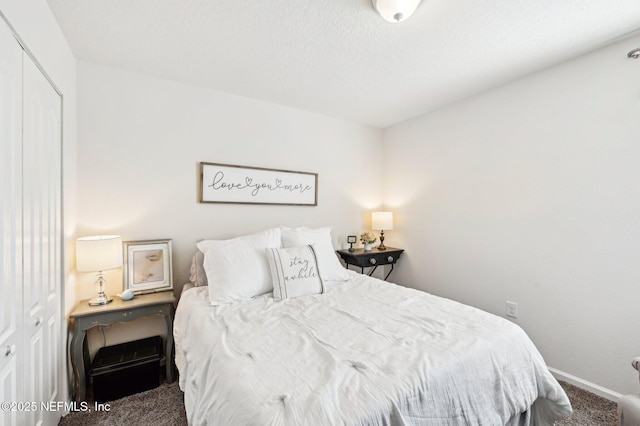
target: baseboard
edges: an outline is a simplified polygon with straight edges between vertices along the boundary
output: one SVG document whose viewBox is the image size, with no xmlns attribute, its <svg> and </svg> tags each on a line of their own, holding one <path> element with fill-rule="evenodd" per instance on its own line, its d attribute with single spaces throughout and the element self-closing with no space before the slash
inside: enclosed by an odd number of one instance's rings
<svg viewBox="0 0 640 426">
<path fill-rule="evenodd" d="M 617 403 L 622 394 L 613 391 L 604 387 L 585 380 L 576 376 L 572 375 L 551 367 L 547 367 L 555 378 L 597 395 Z"/>
</svg>

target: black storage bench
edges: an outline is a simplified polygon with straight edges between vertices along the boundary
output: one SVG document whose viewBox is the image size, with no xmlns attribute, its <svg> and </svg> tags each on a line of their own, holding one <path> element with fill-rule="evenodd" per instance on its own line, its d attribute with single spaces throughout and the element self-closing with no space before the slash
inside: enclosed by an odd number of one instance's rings
<svg viewBox="0 0 640 426">
<path fill-rule="evenodd" d="M 153 337 L 101 348 L 93 360 L 89 374 L 93 382 L 94 400 L 98 402 L 110 401 L 157 387 L 159 383 L 160 360 L 163 356 L 163 341 L 161 336 Z"/>
</svg>

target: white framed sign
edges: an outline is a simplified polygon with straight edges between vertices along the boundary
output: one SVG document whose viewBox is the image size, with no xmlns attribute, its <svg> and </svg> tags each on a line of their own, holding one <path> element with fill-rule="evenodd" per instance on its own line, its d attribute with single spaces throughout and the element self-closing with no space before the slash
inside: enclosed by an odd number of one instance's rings
<svg viewBox="0 0 640 426">
<path fill-rule="evenodd" d="M 317 206 L 318 180 L 318 173 L 312 173 L 222 164 L 200 162 L 200 192 L 199 202 L 206 203 L 266 204 L 285 205 Z"/>
<path fill-rule="evenodd" d="M 173 289 L 172 280 L 172 242 L 169 238 L 164 240 L 128 241 L 123 242 L 123 250 L 124 260 L 123 264 L 124 286 L 124 290 L 131 289 L 137 294 L 164 291 Z"/>
</svg>

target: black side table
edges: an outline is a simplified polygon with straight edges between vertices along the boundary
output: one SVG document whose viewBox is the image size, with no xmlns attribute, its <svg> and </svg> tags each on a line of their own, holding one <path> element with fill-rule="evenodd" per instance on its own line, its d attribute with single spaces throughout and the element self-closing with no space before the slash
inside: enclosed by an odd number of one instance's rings
<svg viewBox="0 0 640 426">
<path fill-rule="evenodd" d="M 361 248 L 356 249 L 352 252 L 346 249 L 337 251 L 338 254 L 345 263 L 345 267 L 348 269 L 350 264 L 361 268 L 361 273 L 364 273 L 364 267 L 372 267 L 368 274 L 370 276 L 374 273 L 378 266 L 391 265 L 391 268 L 384 279 L 386 280 L 392 272 L 397 261 L 404 250 L 402 249 L 387 247 L 387 250 L 380 250 L 377 248 L 367 251 Z"/>
</svg>

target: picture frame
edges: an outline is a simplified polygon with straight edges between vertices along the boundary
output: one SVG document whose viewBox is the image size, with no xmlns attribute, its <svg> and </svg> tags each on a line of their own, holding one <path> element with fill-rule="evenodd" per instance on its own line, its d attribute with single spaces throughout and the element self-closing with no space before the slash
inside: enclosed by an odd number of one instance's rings
<svg viewBox="0 0 640 426">
<path fill-rule="evenodd" d="M 354 235 L 351 235 L 347 236 L 347 242 L 350 246 L 348 249 L 349 252 L 354 252 L 355 250 L 353 247 L 353 243 L 354 245 L 357 241 L 357 237 Z"/>
<path fill-rule="evenodd" d="M 130 241 L 123 242 L 123 282 L 124 290 L 132 289 L 135 294 L 140 294 L 164 291 L 173 290 L 172 269 L 172 239 L 160 239 L 158 240 Z"/>
<path fill-rule="evenodd" d="M 214 163 L 200 162 L 199 203 L 260 204 L 302 206 L 318 206 L 318 174 L 314 173 Z"/>
</svg>

